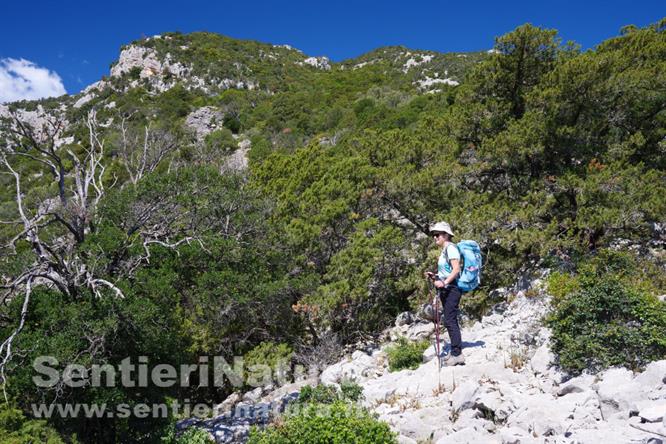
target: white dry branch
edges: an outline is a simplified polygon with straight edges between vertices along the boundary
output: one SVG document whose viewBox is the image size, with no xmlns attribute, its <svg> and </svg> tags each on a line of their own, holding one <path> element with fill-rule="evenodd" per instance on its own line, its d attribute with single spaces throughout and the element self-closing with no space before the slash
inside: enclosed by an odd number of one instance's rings
<svg viewBox="0 0 666 444">
<path fill-rule="evenodd" d="M 24 121 L 18 113 L 10 113 L 10 118 L 0 120 L 0 173 L 12 177 L 16 214 L 7 221 L 0 221 L 5 226 L 15 226 L 16 230 L 0 248 L 2 260 L 9 260 L 17 254 L 17 243 L 27 241 L 33 256 L 29 264 L 13 276 L 0 275 L 0 304 L 7 304 L 21 294 L 25 294 L 21 316 L 12 332 L 0 345 L 0 384 L 6 383 L 5 372 L 12 357 L 14 340 L 22 329 L 28 312 L 31 291 L 39 286 L 55 290 L 75 301 L 85 296 L 84 290 L 98 298 L 108 295 L 121 299 L 125 297 L 122 289 L 114 282 L 114 278 L 131 279 L 138 268 L 150 261 L 150 247 L 156 245 L 176 251 L 182 245 L 197 242 L 205 250 L 204 244 L 197 236 L 196 215 L 182 205 L 183 197 L 153 193 L 134 200 L 120 225 L 126 236 L 125 244 L 109 264 L 98 259 L 106 256 L 104 251 L 91 255 L 81 248 L 87 237 L 101 225 L 100 204 L 116 181 L 108 177 L 105 165 L 105 142 L 93 108 L 82 123 L 87 131 L 87 140 L 74 144 L 72 138 L 63 137 L 67 125 L 62 116 L 44 115 L 37 123 Z M 141 139 L 133 138 L 127 128 L 127 121 L 123 119 L 118 129 L 120 136 L 118 151 L 130 178 L 128 186 L 135 186 L 177 147 L 176 138 L 168 132 L 154 131 L 146 124 Z M 24 188 L 31 188 L 30 180 L 35 177 L 52 179 L 57 190 L 53 196 L 38 198 L 32 192 L 29 198 Z M 45 170 L 36 175 L 26 173 L 26 162 L 20 162 L 21 157 L 29 159 Z M 132 244 L 138 241 L 146 254 L 130 253 Z M 202 190 L 181 191 L 196 193 Z"/>
<path fill-rule="evenodd" d="M 170 132 L 163 129 L 153 129 L 151 123 L 144 125 L 142 133 L 136 130 L 130 126 L 130 121 L 134 114 L 120 116 L 120 121 L 118 128 L 120 135 L 119 153 L 122 159 L 131 183 L 136 185 L 141 178 L 155 170 L 162 160 L 177 148 L 177 138 Z"/>
<path fill-rule="evenodd" d="M 22 240 L 27 241 L 34 255 L 33 262 L 15 278 L 3 276 L 3 282 L 0 286 L 0 303 L 6 304 L 21 293 L 25 294 L 18 325 L 0 345 L 0 383 L 6 382 L 5 371 L 12 356 L 12 346 L 16 337 L 23 328 L 28 310 L 31 291 L 36 285 L 53 288 L 74 299 L 80 288 L 87 288 L 97 297 L 102 297 L 104 287 L 117 297 L 124 298 L 123 291 L 113 283 L 96 275 L 94 271 L 76 251 L 76 245 L 82 243 L 93 225 L 97 207 L 105 192 L 102 180 L 105 168 L 102 162 L 104 155 L 104 141 L 100 139 L 95 110 L 88 114 L 86 121 L 89 135 L 89 145 L 82 147 L 82 153 L 77 155 L 69 148 L 60 147 L 58 143 L 65 126 L 61 118 L 49 116 L 42 119 L 40 128 L 25 122 L 14 112 L 1 135 L 5 138 L 0 146 L 0 166 L 2 173 L 12 176 L 18 220 L 6 222 L 18 226 L 18 232 L 2 247 L 10 253 L 16 253 L 16 244 Z M 22 184 L 26 180 L 17 161 L 20 157 L 28 158 L 46 167 L 57 185 L 58 193 L 57 197 L 27 204 Z M 61 226 L 65 234 L 55 237 L 41 235 L 41 229 L 50 225 Z"/>
</svg>

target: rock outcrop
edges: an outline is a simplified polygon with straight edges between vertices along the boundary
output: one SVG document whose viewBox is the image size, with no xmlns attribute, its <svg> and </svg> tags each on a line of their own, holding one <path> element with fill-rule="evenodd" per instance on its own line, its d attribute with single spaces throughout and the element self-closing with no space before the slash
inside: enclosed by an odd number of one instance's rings
<svg viewBox="0 0 666 444">
<path fill-rule="evenodd" d="M 188 114 L 185 120 L 185 126 L 194 132 L 195 137 L 198 142 L 202 142 L 206 135 L 222 127 L 224 115 L 220 109 L 212 106 L 205 106 L 195 110 Z"/>
</svg>

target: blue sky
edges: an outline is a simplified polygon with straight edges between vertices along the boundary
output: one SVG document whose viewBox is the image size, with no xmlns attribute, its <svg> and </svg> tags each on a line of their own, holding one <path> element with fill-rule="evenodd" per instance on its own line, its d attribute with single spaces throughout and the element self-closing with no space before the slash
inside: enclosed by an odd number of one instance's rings
<svg viewBox="0 0 666 444">
<path fill-rule="evenodd" d="M 59 93 L 56 73 L 67 92 L 74 93 L 108 73 L 110 64 L 117 59 L 120 46 L 141 37 L 171 31 L 211 31 L 237 38 L 292 45 L 310 55 L 325 55 L 336 61 L 357 56 L 381 46 L 401 44 L 411 48 L 441 51 L 473 51 L 491 48 L 495 37 L 503 34 L 526 22 L 545 27 L 558 29 L 563 40 L 573 40 L 587 49 L 618 33 L 621 26 L 628 24 L 643 26 L 657 21 L 666 14 L 666 2 L 653 0 L 616 1 L 612 0 L 541 2 L 537 0 L 525 1 L 352 1 L 343 0 L 323 2 L 309 1 L 170 1 L 64 1 L 3 2 L 0 18 L 0 88 L 7 88 L 7 71 L 3 83 L 2 70 L 12 69 L 7 59 L 14 59 L 13 69 L 34 74 L 39 67 L 49 70 L 42 78 L 44 88 Z"/>
</svg>

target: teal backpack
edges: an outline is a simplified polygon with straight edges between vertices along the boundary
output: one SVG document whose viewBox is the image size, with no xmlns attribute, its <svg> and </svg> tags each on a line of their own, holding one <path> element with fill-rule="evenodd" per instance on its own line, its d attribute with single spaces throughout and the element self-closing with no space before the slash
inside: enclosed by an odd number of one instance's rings
<svg viewBox="0 0 666 444">
<path fill-rule="evenodd" d="M 480 248 L 477 242 L 472 240 L 463 240 L 456 244 L 461 256 L 461 272 L 457 280 L 457 287 L 463 292 L 468 292 L 477 288 L 480 283 L 482 264 L 482 257 Z M 445 251 L 446 261 L 451 265 Z"/>
</svg>

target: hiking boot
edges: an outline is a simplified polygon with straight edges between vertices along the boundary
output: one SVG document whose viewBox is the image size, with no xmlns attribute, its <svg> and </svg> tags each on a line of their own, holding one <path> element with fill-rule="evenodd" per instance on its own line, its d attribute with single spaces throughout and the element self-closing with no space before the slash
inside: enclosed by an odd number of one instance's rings
<svg viewBox="0 0 666 444">
<path fill-rule="evenodd" d="M 461 354 L 456 356 L 451 354 L 450 354 L 444 358 L 444 365 L 447 366 L 463 365 L 465 364 L 465 360 L 463 355 Z"/>
</svg>

